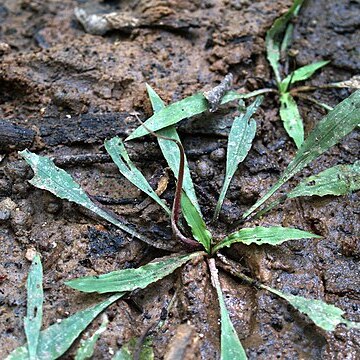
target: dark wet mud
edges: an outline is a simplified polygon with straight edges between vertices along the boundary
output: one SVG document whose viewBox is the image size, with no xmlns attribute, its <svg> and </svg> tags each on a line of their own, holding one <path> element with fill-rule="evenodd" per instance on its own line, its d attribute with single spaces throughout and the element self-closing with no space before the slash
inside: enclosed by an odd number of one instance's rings
<svg viewBox="0 0 360 360">
<path fill-rule="evenodd" d="M 125 137 L 138 125 L 131 113 L 136 110 L 144 118 L 151 116 L 151 107 L 145 91 L 145 81 L 152 85 L 168 103 L 213 87 L 230 71 L 234 76 L 234 88 L 243 91 L 275 86 L 265 55 L 265 33 L 275 19 L 289 8 L 291 1 L 250 1 L 230 0 L 162 1 L 2 0 L 0 4 L 0 281 L 0 357 L 4 358 L 14 348 L 24 343 L 23 318 L 26 311 L 25 281 L 29 266 L 27 251 L 34 248 L 40 252 L 44 266 L 44 327 L 100 300 L 100 296 L 81 294 L 63 285 L 68 279 L 142 265 L 169 252 L 142 243 L 76 206 L 35 188 L 26 182 L 33 174 L 16 152 L 25 148 L 55 158 L 56 163 L 68 171 L 88 192 L 155 241 L 163 244 L 172 240 L 169 222 L 163 211 L 124 179 L 109 159 L 103 146 L 104 139 L 117 135 Z M 359 193 L 342 197 L 304 198 L 287 202 L 264 217 L 247 225 L 278 225 L 301 228 L 322 235 L 321 239 L 289 242 L 277 247 L 235 246 L 225 253 L 244 267 L 246 274 L 284 292 L 323 300 L 344 309 L 347 320 L 360 321 L 360 296 Z M 173 298 L 173 305 L 164 326 L 152 334 L 156 359 L 169 358 L 181 347 L 183 359 L 219 359 L 219 310 L 205 261 L 196 261 L 188 264 L 167 278 L 116 303 L 106 311 L 111 322 L 97 344 L 94 359 L 107 359 L 132 337 L 137 337 L 158 318 Z M 355 359 L 360 357 L 360 332 L 340 326 L 332 333 L 324 332 L 282 300 L 266 292 L 257 290 L 221 271 L 220 278 L 231 318 L 250 359 Z M 307 83 L 316 84 L 345 80 L 359 73 L 360 5 L 358 1 L 306 1 L 296 24 L 289 69 L 326 58 L 332 62 Z M 252 149 L 233 180 L 218 223 L 211 229 L 217 238 L 223 236 L 248 208 L 272 185 L 296 152 L 279 119 L 277 96 L 268 95 L 256 117 L 257 132 Z M 229 105 L 212 114 L 208 113 L 180 123 L 179 130 L 188 157 L 200 203 L 207 221 L 211 219 L 224 176 L 226 140 L 236 105 Z M 166 172 L 166 164 L 154 139 L 149 137 L 129 143 L 129 154 L 154 187 Z M 73 14 L 76 6 L 97 14 L 119 11 L 139 20 L 138 24 L 111 30 L 100 36 L 86 33 Z M 354 131 L 295 178 L 283 191 L 301 177 L 337 164 L 353 163 L 358 157 L 360 134 Z M 298 101 L 307 134 L 324 115 L 324 111 L 305 101 Z M 350 91 L 338 90 L 317 90 L 313 95 L 316 99 L 333 106 L 348 96 Z M 163 197 L 170 205 L 173 197 L 174 181 L 172 177 Z M 78 343 L 62 358 L 71 359 Z"/>
</svg>

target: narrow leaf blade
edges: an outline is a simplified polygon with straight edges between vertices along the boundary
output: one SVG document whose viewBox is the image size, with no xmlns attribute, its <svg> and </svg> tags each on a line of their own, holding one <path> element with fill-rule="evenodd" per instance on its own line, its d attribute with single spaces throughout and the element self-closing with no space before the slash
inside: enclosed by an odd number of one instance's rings
<svg viewBox="0 0 360 360">
<path fill-rule="evenodd" d="M 330 168 L 316 175 L 308 177 L 298 185 L 288 194 L 288 198 L 293 198 L 301 196 L 318 196 L 333 195 L 338 196 L 347 194 L 356 191 L 360 189 L 360 161 L 356 161 L 354 164 L 348 165 L 338 165 Z"/>
<path fill-rule="evenodd" d="M 106 300 L 94 306 L 76 313 L 70 317 L 63 320 L 59 323 L 52 325 L 40 333 L 37 354 L 37 359 L 42 360 L 51 360 L 56 359 L 66 352 L 72 344 L 93 320 L 97 316 L 110 305 L 124 295 L 123 293 L 119 293 L 112 296 Z M 27 360 L 29 355 L 26 344 L 14 350 L 6 359 L 9 360 Z"/>
<path fill-rule="evenodd" d="M 216 290 L 218 298 L 220 308 L 221 322 L 221 351 L 220 360 L 246 360 L 247 358 L 246 353 L 240 341 L 233 325 L 226 307 L 222 292 L 218 275 L 218 271 L 216 267 L 213 259 L 209 259 L 209 266 L 211 274 L 212 283 Z"/>
<path fill-rule="evenodd" d="M 256 122 L 251 118 L 261 104 L 263 99 L 262 97 L 258 97 L 246 110 L 245 114 L 235 118 L 229 134 L 227 150 L 227 158 L 225 178 L 224 182 L 215 211 L 214 219 L 217 219 L 231 181 L 239 165 L 246 157 L 252 145 L 252 142 L 255 136 L 256 130 Z"/>
<path fill-rule="evenodd" d="M 99 328 L 96 330 L 92 336 L 85 340 L 82 340 L 80 346 L 77 351 L 75 355 L 75 360 L 83 360 L 91 358 L 94 352 L 94 348 L 97 341 L 101 334 L 105 331 L 109 321 L 106 315 L 105 315 L 101 324 Z"/>
<path fill-rule="evenodd" d="M 305 140 L 296 155 L 279 179 L 268 192 L 251 207 L 248 211 L 244 213 L 243 218 L 248 216 L 265 202 L 269 198 L 286 182 L 307 165 L 327 150 L 338 142 L 355 128 L 360 122 L 360 90 L 358 90 L 339 104 L 320 121 Z"/>
<path fill-rule="evenodd" d="M 82 278 L 67 281 L 66 284 L 72 288 L 84 292 L 96 292 L 101 293 L 131 291 L 137 289 L 142 289 L 146 287 L 150 284 L 159 280 L 170 274 L 189 260 L 204 254 L 203 252 L 195 252 L 195 253 L 173 257 L 165 257 L 136 269 L 126 269 L 112 272 L 97 276 L 82 277 Z"/>
<path fill-rule="evenodd" d="M 142 191 L 144 192 L 160 205 L 167 213 L 168 215 L 172 214 L 170 210 L 164 203 L 152 188 L 146 179 L 140 171 L 136 167 L 132 162 L 129 157 L 124 145 L 122 141 L 118 136 L 104 142 L 104 144 L 106 149 L 113 161 L 117 166 L 121 174 Z"/>
<path fill-rule="evenodd" d="M 155 132 L 166 127 L 173 125 L 184 119 L 204 112 L 208 110 L 208 102 L 201 92 L 169 105 L 157 112 L 146 121 L 145 124 L 149 129 Z M 134 139 L 148 134 L 148 132 L 143 126 L 139 126 L 126 140 L 126 141 Z M 242 95 L 232 91 L 224 95 L 221 104 L 224 104 L 230 101 L 242 98 Z"/>
<path fill-rule="evenodd" d="M 316 235 L 309 232 L 292 228 L 283 227 L 279 226 L 267 227 L 258 226 L 254 228 L 244 228 L 228 236 L 224 239 L 214 248 L 214 252 L 224 247 L 228 247 L 234 243 L 242 243 L 248 245 L 254 243 L 258 245 L 268 244 L 273 245 L 277 245 L 281 244 L 286 241 L 293 240 L 308 238 L 321 238 L 321 236 Z"/>
<path fill-rule="evenodd" d="M 300 147 L 304 140 L 304 132 L 303 123 L 296 103 L 292 96 L 288 92 L 280 95 L 280 119 L 284 122 L 284 126 L 286 130 L 289 135 L 294 141 L 297 147 Z"/>
<path fill-rule="evenodd" d="M 176 179 L 179 171 L 180 156 L 178 146 L 174 142 L 166 140 L 159 138 L 157 138 L 159 145 L 164 156 L 167 162 Z M 189 198 L 200 214 L 201 212 L 196 195 L 187 160 L 185 155 L 184 174 L 183 185 L 183 189 Z M 164 103 L 157 93 L 152 89 L 150 85 L 146 84 L 147 90 L 153 109 L 154 113 L 161 111 L 165 107 Z M 176 130 L 174 127 L 168 127 L 157 132 L 158 134 L 169 138 L 174 139 L 180 142 L 180 139 Z"/>
<path fill-rule="evenodd" d="M 37 359 L 37 353 L 38 343 L 42 321 L 43 299 L 44 297 L 43 292 L 42 279 L 43 277 L 41 260 L 39 254 L 36 254 L 32 262 L 27 281 L 27 315 L 24 320 L 24 325 L 28 348 L 29 359 L 33 360 Z"/>
<path fill-rule="evenodd" d="M 109 213 L 99 207 L 93 202 L 91 200 L 84 190 L 77 184 L 69 174 L 55 165 L 52 160 L 45 157 L 39 156 L 27 150 L 19 152 L 19 153 L 31 167 L 34 172 L 34 177 L 29 182 L 36 187 L 49 191 L 58 197 L 78 204 L 86 208 L 133 236 L 147 243 L 153 244 L 146 237 L 140 234 L 109 214 Z M 169 250 L 172 249 L 164 245 L 159 244 L 158 247 Z"/>
<path fill-rule="evenodd" d="M 299 68 L 290 74 L 283 80 L 282 81 L 280 86 L 283 92 L 286 92 L 289 86 L 294 83 L 297 82 L 306 80 L 312 76 L 317 70 L 327 65 L 330 61 L 319 61 Z"/>
<path fill-rule="evenodd" d="M 193 183 L 191 177 L 187 160 L 185 155 L 183 187 L 184 194 L 181 199 L 181 205 L 184 216 L 192 231 L 194 238 L 202 244 L 207 252 L 210 252 L 211 240 L 211 234 L 206 227 L 205 223 L 202 218 Z M 180 153 L 177 144 L 171 141 L 158 138 L 158 142 L 164 156 L 176 179 L 178 177 L 180 158 Z M 147 84 L 147 89 L 154 112 L 160 111 L 165 106 L 164 103 L 157 93 Z M 180 142 L 180 139 L 175 128 L 173 127 L 169 127 L 158 131 L 158 134 L 174 139 Z"/>
<path fill-rule="evenodd" d="M 205 250 L 209 253 L 210 251 L 212 236 L 199 212 L 198 212 L 196 208 L 190 200 L 186 193 L 183 193 L 181 199 L 181 205 L 183 214 L 185 218 L 191 229 L 193 235 L 196 240 L 204 246 Z"/>
<path fill-rule="evenodd" d="M 344 311 L 331 304 L 328 304 L 320 300 L 315 299 L 311 299 L 305 298 L 301 296 L 297 296 L 290 294 L 286 294 L 277 290 L 264 285 L 260 286 L 266 289 L 271 292 L 286 300 L 294 307 L 301 312 L 305 314 L 318 326 L 326 331 L 334 331 L 337 325 L 343 323 L 350 327 L 360 328 L 360 323 L 355 323 L 343 318 Z"/>
<path fill-rule="evenodd" d="M 279 69 L 280 65 L 279 63 L 281 55 L 281 45 L 283 36 L 287 26 L 292 17 L 298 13 L 304 0 L 295 0 L 293 4 L 287 13 L 276 19 L 271 27 L 268 31 L 266 35 L 266 42 L 267 58 L 270 64 L 273 69 L 276 79 L 277 83 L 280 84 L 281 80 L 280 73 Z"/>
</svg>

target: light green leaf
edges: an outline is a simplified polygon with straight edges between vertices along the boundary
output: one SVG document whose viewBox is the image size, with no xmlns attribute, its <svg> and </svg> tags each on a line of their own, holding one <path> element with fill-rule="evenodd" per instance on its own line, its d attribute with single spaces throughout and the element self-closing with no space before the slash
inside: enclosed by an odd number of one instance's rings
<svg viewBox="0 0 360 360">
<path fill-rule="evenodd" d="M 94 203 L 91 200 L 84 190 L 76 183 L 68 173 L 54 165 L 53 161 L 45 157 L 39 156 L 27 150 L 19 152 L 33 170 L 35 175 L 29 182 L 36 187 L 46 190 L 56 195 L 57 197 L 71 201 L 83 206 L 131 235 L 149 244 L 154 245 L 154 243 L 145 237 L 118 220 L 102 209 Z M 165 249 L 166 250 L 171 250 L 171 248 L 165 244 L 156 244 L 156 247 Z"/>
<path fill-rule="evenodd" d="M 212 236 L 210 232 L 207 228 L 205 223 L 203 219 L 193 204 L 188 197 L 186 193 L 183 192 L 181 199 L 181 205 L 183 214 L 185 218 L 191 229 L 193 235 L 196 240 L 204 246 L 205 250 L 209 253 L 210 251 Z"/>
<path fill-rule="evenodd" d="M 266 35 L 266 42 L 267 58 L 270 64 L 273 69 L 278 85 L 280 85 L 281 81 L 280 73 L 279 68 L 280 64 L 279 63 L 281 55 L 281 46 L 282 40 L 288 24 L 292 17 L 297 15 L 299 11 L 304 0 L 295 0 L 292 6 L 287 13 L 276 19 L 271 27 L 268 31 Z"/>
<path fill-rule="evenodd" d="M 155 112 L 144 124 L 151 130 L 155 132 L 166 127 L 173 125 L 184 119 L 207 111 L 209 106 L 206 99 L 202 93 L 198 93 L 169 105 L 159 111 Z M 229 91 L 223 96 L 221 103 L 222 104 L 238 99 L 240 99 L 244 96 L 233 91 Z M 148 132 L 143 126 L 139 126 L 126 140 L 126 141 L 134 139 L 148 134 Z"/>
<path fill-rule="evenodd" d="M 360 189 L 360 161 L 356 161 L 354 164 L 348 165 L 338 165 L 328 169 L 316 175 L 311 176 L 307 178 L 298 185 L 288 194 L 287 198 L 293 198 L 301 196 L 313 196 L 336 195 L 334 196 L 345 195 Z"/>
<path fill-rule="evenodd" d="M 112 296 L 106 300 L 94 306 L 76 313 L 70 317 L 62 320 L 60 323 L 56 323 L 45 330 L 41 331 L 38 344 L 37 355 L 37 360 L 51 360 L 56 359 L 66 352 L 72 344 L 93 320 L 97 316 L 105 309 L 114 302 L 123 296 L 125 294 L 119 293 Z M 14 350 L 5 360 L 28 360 L 29 357 L 27 345 L 24 345 Z"/>
<path fill-rule="evenodd" d="M 304 140 L 304 132 L 303 123 L 296 103 L 292 96 L 288 93 L 280 94 L 280 119 L 284 122 L 284 126 L 286 130 L 290 137 L 294 139 L 295 143 L 298 148 L 300 147 Z"/>
<path fill-rule="evenodd" d="M 223 185 L 215 211 L 214 215 L 214 219 L 217 219 L 231 181 L 239 165 L 246 157 L 251 147 L 256 131 L 256 122 L 251 118 L 260 105 L 263 99 L 262 97 L 258 97 L 246 110 L 245 114 L 235 118 L 230 131 L 228 139 L 227 154 L 227 158 L 225 178 Z"/>
<path fill-rule="evenodd" d="M 303 143 L 301 147 L 298 151 L 295 157 L 290 163 L 275 185 L 243 215 L 243 219 L 248 216 L 265 202 L 269 198 L 286 182 L 307 165 L 327 150 L 338 142 L 355 128 L 360 122 L 360 90 L 358 90 L 349 97 L 340 103 L 319 122 Z"/>
<path fill-rule="evenodd" d="M 218 271 L 215 265 L 214 259 L 209 259 L 209 266 L 211 274 L 212 285 L 216 288 L 220 308 L 221 322 L 221 349 L 220 360 L 246 360 L 247 358 L 246 353 L 239 339 L 234 327 L 232 323 L 226 307 L 221 288 L 218 275 Z"/>
<path fill-rule="evenodd" d="M 268 244 L 273 245 L 277 245 L 281 244 L 286 241 L 290 240 L 294 240 L 308 238 L 320 238 L 322 237 L 305 231 L 292 228 L 283 227 L 279 226 L 267 227 L 258 226 L 254 228 L 244 228 L 228 236 L 219 243 L 215 247 L 213 251 L 214 252 L 224 247 L 228 247 L 234 243 L 243 243 L 247 245 L 254 243 L 258 245 Z"/>
<path fill-rule="evenodd" d="M 123 345 L 121 349 L 117 351 L 112 360 L 133 360 L 134 358 L 134 353 L 136 346 L 137 342 L 137 338 L 132 338 L 128 343 Z M 139 359 L 140 360 L 153 360 L 154 358 L 154 354 L 152 344 L 152 342 L 150 338 L 146 338 L 141 348 Z"/>
<path fill-rule="evenodd" d="M 281 82 L 280 87 L 281 92 L 284 93 L 287 91 L 289 86 L 295 82 L 307 80 L 309 78 L 319 69 L 323 67 L 329 63 L 331 61 L 319 61 L 299 68 L 295 70 L 295 71 L 291 73 Z"/>
<path fill-rule="evenodd" d="M 102 323 L 101 323 L 100 327 L 96 330 L 92 336 L 85 340 L 82 340 L 78 349 L 75 356 L 75 360 L 83 360 L 88 359 L 92 357 L 94 352 L 94 348 L 97 341 L 101 334 L 105 331 L 109 321 L 106 315 L 104 314 Z"/>
<path fill-rule="evenodd" d="M 124 145 L 122 141 L 119 137 L 115 137 L 109 140 L 106 140 L 104 144 L 107 151 L 111 157 L 113 161 L 117 166 L 121 174 L 133 184 L 137 187 L 144 192 L 154 200 L 166 211 L 169 216 L 171 215 L 171 211 L 164 203 L 152 188 L 146 179 L 143 175 L 132 162 L 129 157 Z"/>
<path fill-rule="evenodd" d="M 43 302 L 44 294 L 43 296 L 42 276 L 42 266 L 39 254 L 36 254 L 32 262 L 27 281 L 27 315 L 24 319 L 24 325 L 28 348 L 29 360 L 37 360 L 37 352 L 39 336 L 42 323 Z"/>
<path fill-rule="evenodd" d="M 146 288 L 148 285 L 161 279 L 168 275 L 191 259 L 203 255 L 203 252 L 196 252 L 191 254 L 182 255 L 174 257 L 165 257 L 135 269 L 127 269 L 116 271 L 101 275 L 84 277 L 68 281 L 64 283 L 74 289 L 85 292 L 96 292 L 100 293 L 129 291 Z"/>
<path fill-rule="evenodd" d="M 286 300 L 299 311 L 305 314 L 318 326 L 327 331 L 334 331 L 337 325 L 342 323 L 346 325 L 351 328 L 360 328 L 360 323 L 355 323 L 343 318 L 344 311 L 334 305 L 328 304 L 320 300 L 306 298 L 283 293 L 277 290 L 264 285 L 260 286 Z"/>
<path fill-rule="evenodd" d="M 180 155 L 179 150 L 177 144 L 172 141 L 157 138 L 159 145 L 164 156 L 167 162 L 176 179 L 179 171 Z M 198 203 L 194 187 L 191 177 L 187 160 L 185 155 L 184 174 L 183 185 L 182 187 L 185 192 L 193 204 L 201 215 L 201 211 Z M 164 103 L 157 93 L 152 89 L 150 85 L 146 84 L 147 90 L 154 112 L 158 112 L 165 107 Z M 174 127 L 168 127 L 157 132 L 158 134 L 169 138 L 174 139 L 180 142 L 180 139 L 176 130 Z"/>
</svg>

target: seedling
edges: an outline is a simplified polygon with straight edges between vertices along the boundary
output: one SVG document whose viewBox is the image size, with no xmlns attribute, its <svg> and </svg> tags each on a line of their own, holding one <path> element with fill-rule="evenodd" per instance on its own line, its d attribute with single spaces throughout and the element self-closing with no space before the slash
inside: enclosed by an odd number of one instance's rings
<svg viewBox="0 0 360 360">
<path fill-rule="evenodd" d="M 212 236 L 201 214 L 184 153 L 175 126 L 167 127 L 185 118 L 206 111 L 208 105 L 205 97 L 201 94 L 196 94 L 166 107 L 154 90 L 148 86 L 148 92 L 155 114 L 132 133 L 128 140 L 155 132 L 164 156 L 178 181 L 176 194 L 172 211 L 166 207 L 160 198 L 150 195 L 164 209 L 167 214 L 174 213 L 174 208 L 178 207 L 180 193 L 182 188 L 181 209 L 193 236 L 191 240 L 202 245 L 205 251 L 195 251 L 189 246 L 185 247 L 186 253 L 161 258 L 135 269 L 120 270 L 94 277 L 85 277 L 68 281 L 67 285 L 82 292 L 117 293 L 113 297 L 97 306 L 97 311 L 107 306 L 127 292 L 145 288 L 150 284 L 163 278 L 192 259 L 203 258 L 208 262 L 212 281 L 218 295 L 221 320 L 221 359 L 246 359 L 246 353 L 231 322 L 222 293 L 218 276 L 217 265 L 260 289 L 267 290 L 286 300 L 299 311 L 305 314 L 318 326 L 327 331 L 333 331 L 338 324 L 342 323 L 350 327 L 360 328 L 359 324 L 345 319 L 341 309 L 318 300 L 287 294 L 258 282 L 235 270 L 233 263 L 222 254 L 221 250 L 235 243 L 252 244 L 269 244 L 275 246 L 287 241 L 308 238 L 320 238 L 320 236 L 298 229 L 277 226 L 263 227 L 243 228 L 221 239 Z M 253 206 L 243 215 L 244 219 L 267 212 L 266 208 L 254 214 L 281 186 L 306 166 L 352 131 L 359 123 L 360 91 L 356 91 L 320 121 L 301 146 L 294 158 L 274 186 Z M 51 160 L 37 155 L 26 150 L 20 153 L 34 170 L 35 176 L 30 182 L 35 186 L 49 191 L 60 197 L 84 206 L 129 234 L 156 247 L 173 250 L 169 245 L 152 241 L 128 226 L 107 211 L 98 207 L 71 177 L 63 170 L 56 167 Z M 360 176 L 359 161 L 354 164 L 337 166 L 306 179 L 288 194 L 288 198 L 299 196 L 343 195 L 360 188 Z M 227 157 L 228 161 L 223 189 L 220 199 L 225 197 L 227 187 L 238 165 L 245 157 L 250 148 L 255 129 L 255 121 L 250 119 L 262 101 L 259 97 L 241 116 L 235 119 L 230 132 Z M 144 192 L 153 194 L 153 191 L 139 171 L 131 163 L 121 139 L 116 137 L 106 142 L 105 147 L 123 175 Z M 52 328 L 62 324 L 56 324 L 40 333 L 36 352 L 38 357 L 44 352 L 45 334 L 51 333 Z M 28 339 L 28 345 L 15 350 L 18 359 L 27 359 L 30 352 Z M 222 99 L 222 103 L 242 97 L 238 93 L 226 92 Z M 55 358 L 64 352 L 57 352 L 50 356 L 46 349 L 47 360 Z M 215 210 L 220 212 L 222 199 Z M 338 178 L 334 184 L 334 173 Z"/>
<path fill-rule="evenodd" d="M 284 124 L 285 129 L 288 134 L 294 141 L 298 149 L 304 141 L 304 128 L 302 119 L 294 97 L 304 99 L 324 108 L 329 111 L 333 109 L 328 105 L 320 102 L 305 93 L 319 89 L 338 88 L 360 88 L 359 80 L 357 76 L 347 81 L 325 84 L 317 86 L 307 86 L 293 87 L 293 84 L 309 79 L 316 71 L 327 65 L 331 61 L 320 61 L 299 68 L 283 77 L 283 68 L 282 63 L 287 62 L 288 50 L 292 40 L 293 26 L 292 19 L 298 15 L 304 0 L 295 0 L 291 8 L 282 16 L 277 19 L 268 31 L 266 37 L 266 46 L 267 58 L 274 73 L 277 89 L 269 88 L 256 90 L 248 94 L 244 94 L 244 98 L 248 98 L 270 92 L 279 94 L 280 108 L 280 117 Z"/>
</svg>

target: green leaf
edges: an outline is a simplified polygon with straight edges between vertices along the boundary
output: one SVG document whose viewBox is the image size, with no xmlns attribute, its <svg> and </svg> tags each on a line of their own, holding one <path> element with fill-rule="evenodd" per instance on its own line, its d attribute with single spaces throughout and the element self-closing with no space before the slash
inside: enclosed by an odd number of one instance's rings
<svg viewBox="0 0 360 360">
<path fill-rule="evenodd" d="M 153 242 L 129 227 L 112 216 L 107 212 L 94 204 L 84 190 L 76 183 L 68 173 L 54 165 L 53 161 L 45 157 L 39 156 L 27 150 L 19 152 L 33 170 L 35 175 L 29 182 L 36 187 L 46 190 L 54 194 L 58 197 L 70 201 L 74 202 L 86 208 L 133 236 L 147 243 L 153 244 Z M 167 245 L 157 244 L 157 248 L 162 248 L 167 250 L 171 250 Z"/>
<path fill-rule="evenodd" d="M 299 68 L 295 70 L 295 71 L 291 73 L 281 82 L 280 87 L 281 92 L 284 93 L 287 91 L 290 85 L 296 82 L 301 81 L 307 80 L 309 78 L 319 69 L 323 67 L 329 63 L 331 61 L 319 61 Z"/>
<path fill-rule="evenodd" d="M 45 330 L 41 331 L 38 344 L 37 355 L 37 360 L 51 360 L 56 359 L 66 352 L 72 344 L 93 320 L 97 316 L 105 309 L 114 302 L 123 296 L 124 294 L 120 293 L 112 296 L 106 300 L 94 306 L 76 313 L 70 317 L 62 320 L 60 323 L 56 323 Z M 9 360 L 28 360 L 29 357 L 27 345 L 24 345 L 14 350 L 6 359 Z"/>
<path fill-rule="evenodd" d="M 127 269 L 116 271 L 101 275 L 84 277 L 68 281 L 64 283 L 74 289 L 85 292 L 96 292 L 100 293 L 129 291 L 146 288 L 150 284 L 159 280 L 170 274 L 189 260 L 204 254 L 203 252 L 196 252 L 191 254 L 182 255 L 174 257 L 165 257 L 135 269 Z"/>
<path fill-rule="evenodd" d="M 277 245 L 281 244 L 286 241 L 290 240 L 294 240 L 308 238 L 321 238 L 321 236 L 316 235 L 309 232 L 292 228 L 283 227 L 279 226 L 267 227 L 258 226 L 254 228 L 244 228 L 228 236 L 215 246 L 213 252 L 217 251 L 224 247 L 228 247 L 234 243 L 243 243 L 247 245 L 254 243 L 258 245 L 268 244 L 273 245 Z"/>
<path fill-rule="evenodd" d="M 104 142 L 104 144 L 106 149 L 113 161 L 117 166 L 121 174 L 133 184 L 137 187 L 144 192 L 154 200 L 166 211 L 169 216 L 171 215 L 171 211 L 164 203 L 152 188 L 146 179 L 140 171 L 136 167 L 132 162 L 129 157 L 124 145 L 122 141 L 118 136 Z"/>
<path fill-rule="evenodd" d="M 191 229 L 193 235 L 196 240 L 204 246 L 205 250 L 209 253 L 210 251 L 212 236 L 210 232 L 207 228 L 205 223 L 203 219 L 193 204 L 190 200 L 186 193 L 183 192 L 181 199 L 181 205 L 183 214 L 185 218 Z"/>
<path fill-rule="evenodd" d="M 80 346 L 77 351 L 75 356 L 75 360 L 83 360 L 88 359 L 92 357 L 94 352 L 94 348 L 97 341 L 101 334 L 105 331 L 109 321 L 106 315 L 104 314 L 102 323 L 101 323 L 100 327 L 96 330 L 92 336 L 85 340 L 81 340 Z"/>
<path fill-rule="evenodd" d="M 136 346 L 137 342 L 137 338 L 132 338 L 128 343 L 123 345 L 121 349 L 117 351 L 112 360 L 133 360 L 134 358 L 134 353 Z M 146 338 L 141 348 L 139 360 L 153 360 L 154 358 L 154 354 L 152 344 L 152 342 L 150 338 Z"/>
<path fill-rule="evenodd" d="M 299 296 L 295 296 L 290 294 L 286 294 L 281 292 L 277 290 L 264 285 L 260 286 L 286 300 L 294 307 L 301 312 L 305 314 L 318 326 L 327 331 L 334 331 L 337 325 L 342 323 L 346 325 L 351 328 L 360 328 L 360 323 L 355 323 L 343 318 L 344 311 L 334 305 L 328 304 L 320 300 L 313 299 L 309 299 Z"/>
<path fill-rule="evenodd" d="M 284 126 L 286 130 L 290 137 L 294 139 L 295 143 L 298 148 L 300 147 L 304 140 L 304 132 L 303 123 L 296 103 L 292 96 L 288 93 L 280 94 L 280 119 L 284 122 Z"/>
<path fill-rule="evenodd" d="M 173 125 L 182 120 L 204 112 L 208 110 L 208 102 L 202 93 L 198 93 L 169 105 L 154 113 L 144 124 L 151 130 L 155 132 L 166 127 Z M 223 96 L 221 103 L 222 104 L 238 99 L 240 99 L 244 96 L 233 91 L 229 91 Z M 126 141 L 134 139 L 148 134 L 148 131 L 141 124 L 126 140 Z"/>
<path fill-rule="evenodd" d="M 266 42 L 267 58 L 270 64 L 273 69 L 278 85 L 281 83 L 280 71 L 279 70 L 280 65 L 279 63 L 281 55 L 281 46 L 282 40 L 288 24 L 292 17 L 297 15 L 299 11 L 304 0 L 295 0 L 292 6 L 287 13 L 276 19 L 271 27 L 268 31 L 266 35 Z"/>
<path fill-rule="evenodd" d="M 39 254 L 36 254 L 32 262 L 27 281 L 27 315 L 24 319 L 24 325 L 28 348 L 29 360 L 37 360 L 37 353 L 38 343 L 42 321 L 43 299 L 44 297 L 42 283 L 42 266 Z"/>
<path fill-rule="evenodd" d="M 243 215 L 243 219 L 248 216 L 265 202 L 269 198 L 286 182 L 307 165 L 327 150 L 338 142 L 355 128 L 360 122 L 360 89 L 339 104 L 320 121 L 305 140 L 294 158 L 274 186 Z"/>
<path fill-rule="evenodd" d="M 226 171 L 224 183 L 217 203 L 214 215 L 214 219 L 217 219 L 231 181 L 239 165 L 246 157 L 251 147 L 256 131 L 256 122 L 251 118 L 260 105 L 263 99 L 262 97 L 259 97 L 246 109 L 246 113 L 234 119 L 228 138 Z"/>
<path fill-rule="evenodd" d="M 298 185 L 288 194 L 287 198 L 293 198 L 301 196 L 313 196 L 336 195 L 334 196 L 345 195 L 360 189 L 360 161 L 356 161 L 354 164 L 348 165 L 338 165 L 328 169 L 316 175 L 311 176 L 307 178 Z"/>
<path fill-rule="evenodd" d="M 179 150 L 177 144 L 172 141 L 157 138 L 159 145 L 164 156 L 167 162 L 176 179 L 179 171 L 180 155 Z M 193 204 L 201 215 L 201 211 L 198 203 L 194 187 L 191 177 L 187 160 L 185 155 L 184 174 L 183 185 L 182 187 L 185 192 Z M 164 103 L 157 93 L 152 89 L 150 85 L 146 84 L 147 90 L 153 109 L 155 113 L 160 111 L 165 107 Z M 174 139 L 180 142 L 180 139 L 176 130 L 174 127 L 168 127 L 157 132 L 158 134 L 169 138 Z"/>
<path fill-rule="evenodd" d="M 207 229 L 205 223 L 202 218 L 196 195 L 190 173 L 187 161 L 185 156 L 183 188 L 184 192 L 181 201 L 182 211 L 186 220 L 192 231 L 194 238 L 202 244 L 208 253 L 210 251 L 211 235 Z M 158 138 L 158 142 L 164 156 L 176 179 L 179 171 L 180 155 L 177 144 L 171 141 Z M 147 84 L 147 89 L 154 112 L 159 111 L 165 107 L 164 103 L 157 93 Z M 180 142 L 180 139 L 175 128 L 173 127 L 169 127 L 158 131 L 158 134 L 164 136 L 174 139 Z"/>
<path fill-rule="evenodd" d="M 246 353 L 239 339 L 234 327 L 232 323 L 226 307 L 221 288 L 218 275 L 218 271 L 215 265 L 214 259 L 209 259 L 209 266 L 211 274 L 212 285 L 216 288 L 220 308 L 221 322 L 221 351 L 220 360 L 246 360 L 247 358 Z"/>
</svg>

